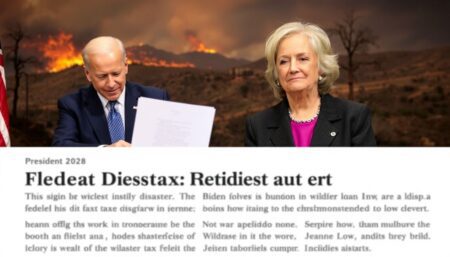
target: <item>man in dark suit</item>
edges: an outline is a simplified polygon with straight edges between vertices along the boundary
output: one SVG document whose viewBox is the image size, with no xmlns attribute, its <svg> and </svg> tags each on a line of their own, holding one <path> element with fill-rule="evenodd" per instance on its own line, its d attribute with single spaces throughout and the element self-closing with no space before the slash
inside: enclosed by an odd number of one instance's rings
<svg viewBox="0 0 450 257">
<path fill-rule="evenodd" d="M 111 37 L 99 37 L 91 40 L 85 47 L 82 52 L 85 73 L 87 80 L 92 84 L 88 87 L 81 89 L 77 92 L 66 96 L 58 100 L 59 118 L 58 125 L 55 131 L 52 146 L 120 146 L 125 147 L 130 146 L 134 125 L 136 111 L 133 107 L 137 105 L 138 97 L 147 97 L 164 100 L 168 100 L 168 95 L 166 91 L 152 87 L 146 87 L 126 81 L 126 76 L 128 68 L 125 49 L 121 40 Z"/>
</svg>

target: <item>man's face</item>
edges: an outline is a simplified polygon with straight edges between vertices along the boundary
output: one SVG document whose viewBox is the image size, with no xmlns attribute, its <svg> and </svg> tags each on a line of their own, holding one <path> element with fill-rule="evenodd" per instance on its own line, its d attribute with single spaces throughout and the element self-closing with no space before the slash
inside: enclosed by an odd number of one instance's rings
<svg viewBox="0 0 450 257">
<path fill-rule="evenodd" d="M 128 71 L 128 66 L 120 50 L 112 51 L 108 53 L 100 53 L 89 55 L 89 67 L 85 67 L 85 73 L 87 78 L 93 85 L 97 92 L 98 92 L 103 96 L 110 101 L 117 100 L 121 94 L 125 86 L 126 80 L 126 75 Z"/>
</svg>

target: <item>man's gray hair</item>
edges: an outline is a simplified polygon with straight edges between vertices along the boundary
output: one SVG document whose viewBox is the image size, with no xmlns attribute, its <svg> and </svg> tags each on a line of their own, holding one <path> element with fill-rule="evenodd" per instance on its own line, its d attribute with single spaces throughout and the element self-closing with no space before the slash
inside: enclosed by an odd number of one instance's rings
<svg viewBox="0 0 450 257">
<path fill-rule="evenodd" d="M 123 43 L 120 39 L 114 37 L 108 36 L 104 36 L 100 37 L 97 37 L 89 41 L 83 49 L 82 52 L 82 56 L 84 64 L 87 70 L 88 69 L 89 69 L 90 62 L 89 61 L 89 55 L 100 52 L 106 52 L 107 50 L 111 50 L 108 46 L 107 44 L 105 48 L 99 49 L 98 47 L 94 47 L 93 44 L 94 43 L 99 40 L 109 41 L 110 46 L 113 44 L 117 44 L 122 53 L 124 63 L 125 61 L 126 63 L 126 50 Z"/>
</svg>

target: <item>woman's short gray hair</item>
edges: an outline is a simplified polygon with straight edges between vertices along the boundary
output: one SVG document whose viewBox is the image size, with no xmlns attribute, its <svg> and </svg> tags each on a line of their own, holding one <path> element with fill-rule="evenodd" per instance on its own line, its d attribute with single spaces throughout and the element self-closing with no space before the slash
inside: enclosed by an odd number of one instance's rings
<svg viewBox="0 0 450 257">
<path fill-rule="evenodd" d="M 309 39 L 313 49 L 317 55 L 320 75 L 324 78 L 318 82 L 318 89 L 320 94 L 324 94 L 328 92 L 330 88 L 339 76 L 339 67 L 337 59 L 337 55 L 333 53 L 331 46 L 330 40 L 325 31 L 316 25 L 308 23 L 292 22 L 283 25 L 274 31 L 269 37 L 266 42 L 265 50 L 265 54 L 267 61 L 267 68 L 265 72 L 266 78 L 273 90 L 275 97 L 279 99 L 284 99 L 287 95 L 277 80 L 279 78 L 276 67 L 276 61 L 278 48 L 281 41 L 294 34 L 300 34 L 304 33 Z"/>
</svg>

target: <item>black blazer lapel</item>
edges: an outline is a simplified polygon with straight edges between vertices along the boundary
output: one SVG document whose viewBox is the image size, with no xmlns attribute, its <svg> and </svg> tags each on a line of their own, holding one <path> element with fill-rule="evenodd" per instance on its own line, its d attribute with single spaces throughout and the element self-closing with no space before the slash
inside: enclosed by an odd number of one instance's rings
<svg viewBox="0 0 450 257">
<path fill-rule="evenodd" d="M 337 113 L 336 109 L 337 107 L 333 104 L 329 95 L 324 95 L 321 100 L 321 108 L 317 123 L 314 129 L 313 138 L 312 136 L 311 146 L 330 146 L 337 135 L 339 135 L 340 131 L 338 131 L 332 123 L 341 119 L 340 115 Z"/>
<path fill-rule="evenodd" d="M 133 86 L 127 82 L 126 84 L 125 105 L 125 141 L 131 143 L 133 131 L 134 129 L 134 124 L 136 113 L 136 109 L 134 108 L 137 104 L 138 98 L 140 97 L 140 93 Z"/>
<path fill-rule="evenodd" d="M 108 128 L 107 122 L 102 104 L 99 98 L 95 89 L 91 85 L 83 96 L 85 111 L 86 109 L 88 119 L 93 130 L 100 144 L 111 144 L 111 141 Z"/>
<path fill-rule="evenodd" d="M 274 111 L 274 116 L 270 120 L 274 122 L 268 126 L 268 129 L 274 130 L 270 137 L 271 142 L 275 146 L 294 146 L 292 134 L 291 132 L 290 121 L 288 113 L 288 104 L 286 99 L 278 105 Z"/>
</svg>

